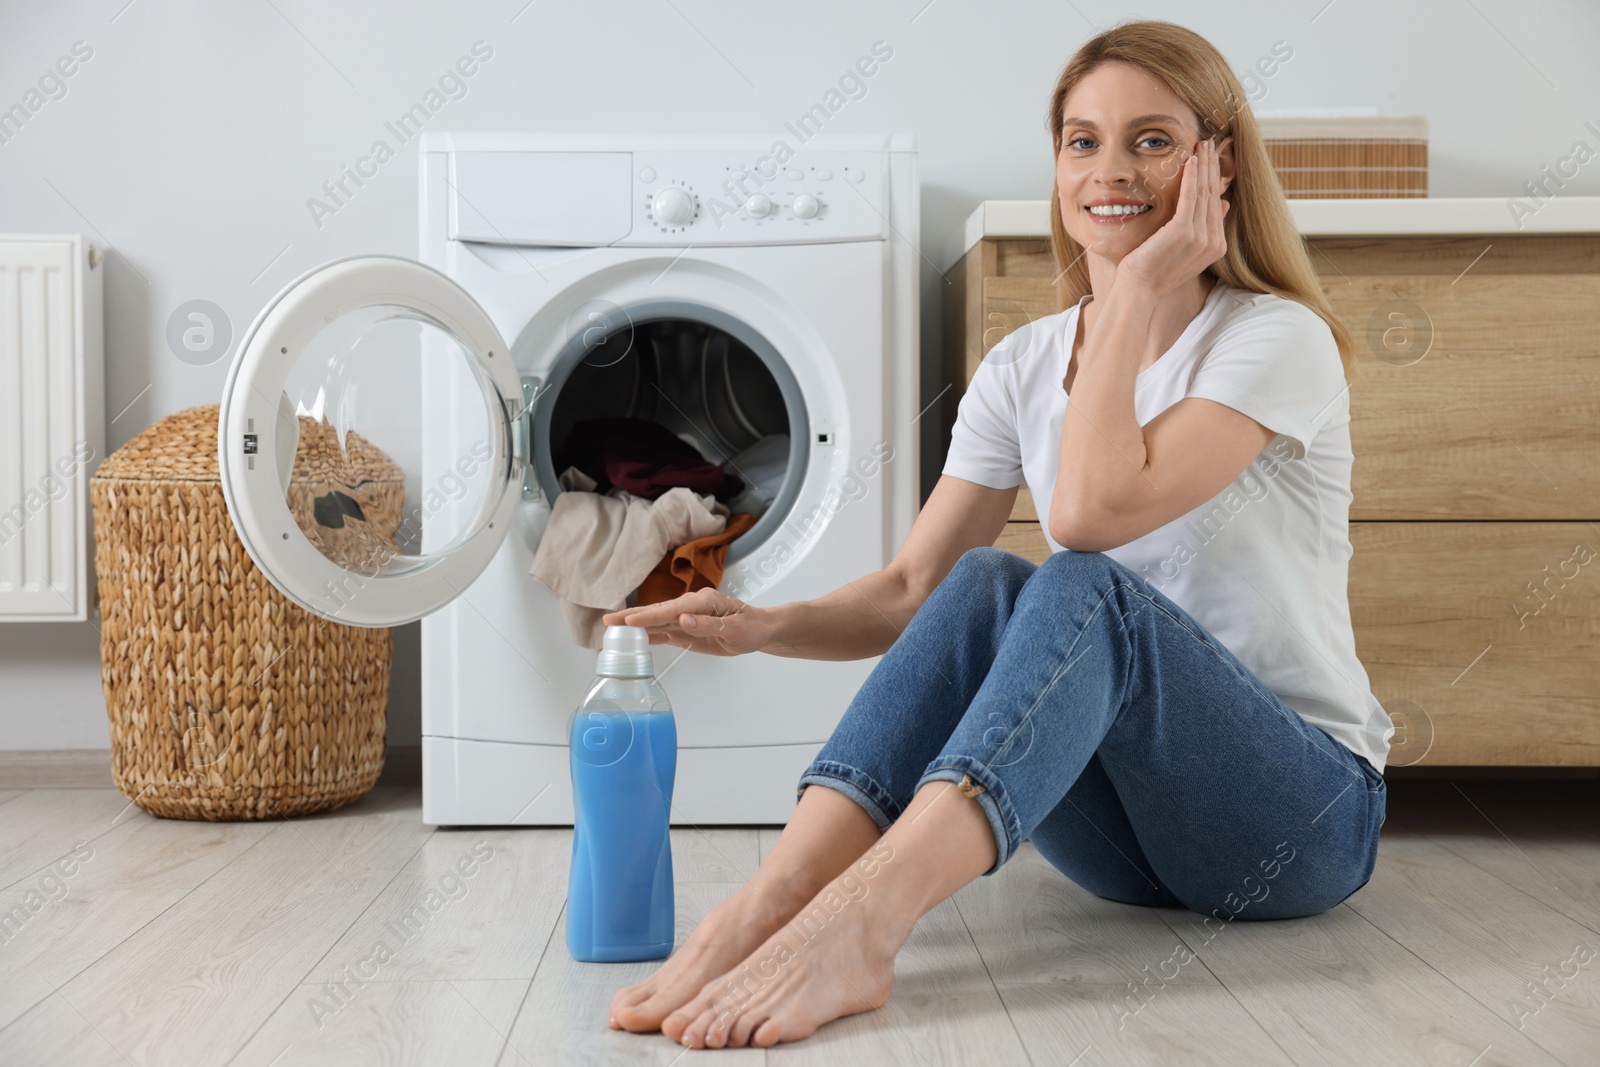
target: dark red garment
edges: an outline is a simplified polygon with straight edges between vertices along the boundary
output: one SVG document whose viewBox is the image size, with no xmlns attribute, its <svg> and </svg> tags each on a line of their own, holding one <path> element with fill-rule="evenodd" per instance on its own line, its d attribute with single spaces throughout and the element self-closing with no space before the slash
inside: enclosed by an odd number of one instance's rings
<svg viewBox="0 0 1600 1067">
<path fill-rule="evenodd" d="M 578 421 L 553 457 L 554 470 L 561 471 L 573 465 L 595 480 L 597 493 L 614 487 L 652 501 L 673 488 L 682 487 L 723 500 L 731 499 L 745 488 L 742 479 L 709 462 L 693 447 L 659 424 L 642 418 L 622 417 Z"/>
</svg>

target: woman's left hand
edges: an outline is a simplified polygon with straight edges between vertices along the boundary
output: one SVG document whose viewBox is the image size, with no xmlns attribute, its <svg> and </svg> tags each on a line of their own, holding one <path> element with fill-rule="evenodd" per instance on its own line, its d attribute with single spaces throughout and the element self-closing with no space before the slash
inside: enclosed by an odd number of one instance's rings
<svg viewBox="0 0 1600 1067">
<path fill-rule="evenodd" d="M 1219 150 L 1230 141 L 1230 136 L 1218 144 L 1205 139 L 1182 165 L 1178 203 L 1173 217 L 1138 247 L 1123 257 L 1117 268 L 1117 280 L 1128 279 L 1154 293 L 1159 299 L 1195 278 L 1225 255 L 1227 246 L 1223 221 L 1230 204 L 1221 197 Z"/>
</svg>

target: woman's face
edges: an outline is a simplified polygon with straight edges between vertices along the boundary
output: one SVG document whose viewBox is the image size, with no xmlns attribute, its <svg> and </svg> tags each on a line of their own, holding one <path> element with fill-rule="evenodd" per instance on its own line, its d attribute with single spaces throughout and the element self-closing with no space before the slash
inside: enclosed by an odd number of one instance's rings
<svg viewBox="0 0 1600 1067">
<path fill-rule="evenodd" d="M 1182 164 L 1199 145 L 1199 120 L 1168 87 L 1130 63 L 1107 62 L 1080 80 L 1063 103 L 1061 144 L 1056 163 L 1056 183 L 1065 231 L 1086 249 L 1116 263 L 1173 217 L 1179 196 Z M 1230 143 L 1219 155 L 1223 191 L 1228 188 L 1233 171 Z M 1130 205 L 1135 213 L 1098 215 L 1090 208 L 1108 203 Z"/>
</svg>

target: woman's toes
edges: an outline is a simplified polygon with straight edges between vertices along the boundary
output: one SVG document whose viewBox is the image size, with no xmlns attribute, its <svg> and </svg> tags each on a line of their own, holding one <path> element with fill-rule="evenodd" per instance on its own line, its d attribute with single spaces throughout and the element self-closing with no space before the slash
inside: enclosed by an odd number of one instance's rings
<svg viewBox="0 0 1600 1067">
<path fill-rule="evenodd" d="M 677 1035 L 668 1031 L 664 1025 L 669 1013 L 675 1013 L 682 1009 L 689 1012 L 686 1019 L 693 1019 L 699 1011 L 690 1011 L 687 1002 L 694 998 L 695 987 L 687 985 L 680 975 L 669 974 L 664 977 L 659 973 L 647 982 L 628 987 L 617 994 L 610 1011 L 623 1028 L 633 1032 L 653 1032 L 659 1030 L 676 1039 Z"/>
<path fill-rule="evenodd" d="M 649 980 L 624 987 L 615 994 L 612 1003 L 612 1008 L 631 1008 L 639 1005 L 655 994 L 657 984 L 653 976 Z"/>
<path fill-rule="evenodd" d="M 636 1007 L 617 1007 L 612 1010 L 611 1018 L 617 1028 L 624 1029 L 634 1032 L 647 1032 L 653 1028 L 646 1017 Z"/>
<path fill-rule="evenodd" d="M 703 1007 L 697 1003 L 698 997 L 665 1016 L 660 1023 L 660 1029 L 663 1034 L 675 1041 L 681 1040 L 687 1028 L 702 1013 Z"/>
<path fill-rule="evenodd" d="M 674 997 L 663 991 L 655 994 L 632 1007 L 633 1015 L 642 1023 L 646 1023 L 653 1028 L 659 1028 L 663 1018 L 667 1013 L 680 1006 L 683 997 Z"/>
<path fill-rule="evenodd" d="M 778 1043 L 783 1037 L 783 1028 L 776 1017 L 764 1020 L 752 1033 L 750 1043 L 752 1047 L 770 1047 Z"/>
<path fill-rule="evenodd" d="M 715 1014 L 706 1029 L 704 1036 L 704 1042 L 707 1048 L 721 1048 L 729 1045 L 729 1025 L 731 1020 L 721 1012 Z"/>
<path fill-rule="evenodd" d="M 707 983 L 662 1019 L 659 1027 L 662 1033 L 676 1041 L 683 1041 L 689 1036 L 689 1032 L 698 1026 L 698 1035 L 702 1037 L 708 1024 L 715 1015 L 717 995 L 720 989 L 720 980 Z"/>
<path fill-rule="evenodd" d="M 676 1040 L 687 1048 L 704 1048 L 704 1034 L 712 1017 L 709 1009 L 697 1005 L 693 1015 L 684 1023 Z"/>
<path fill-rule="evenodd" d="M 616 1005 L 612 1008 L 612 1013 L 624 1028 L 634 1032 L 650 1032 L 660 1028 L 663 1015 L 675 1004 L 662 1005 L 663 995 L 658 993 L 634 1002 Z"/>
<path fill-rule="evenodd" d="M 633 993 L 634 987 L 629 987 L 619 991 L 614 997 L 608 1009 L 608 1025 L 614 1028 L 624 1026 L 627 1018 L 631 1013 L 635 1000 Z"/>
<path fill-rule="evenodd" d="M 634 987 L 618 994 L 610 1009 L 611 1016 L 621 1028 L 636 1032 L 653 1031 L 659 1027 L 659 1014 L 652 1011 L 652 1006 L 659 995 L 649 990 L 639 990 Z"/>
<path fill-rule="evenodd" d="M 731 1027 L 728 1043 L 730 1047 L 742 1048 L 751 1043 L 753 1035 L 768 1018 L 765 1012 L 759 1011 L 753 1007 L 741 1013 Z"/>
</svg>

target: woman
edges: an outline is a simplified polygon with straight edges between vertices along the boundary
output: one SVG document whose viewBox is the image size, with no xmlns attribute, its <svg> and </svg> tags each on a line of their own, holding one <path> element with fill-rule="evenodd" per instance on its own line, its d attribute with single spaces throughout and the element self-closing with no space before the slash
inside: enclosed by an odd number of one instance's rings
<svg viewBox="0 0 1600 1067">
<path fill-rule="evenodd" d="M 990 351 L 962 400 L 944 472 L 892 564 L 816 601 L 758 608 L 709 590 L 605 619 L 650 628 L 653 641 L 713 654 L 765 653 L 827 660 L 883 655 L 801 783 L 797 809 L 766 861 L 648 981 L 621 990 L 611 1006 L 611 1027 L 662 1032 L 690 1047 L 769 1046 L 888 1000 L 895 955 L 920 916 L 977 876 L 994 873 L 1027 838 L 1062 873 L 1095 894 L 1134 905 L 1188 907 L 1218 922 L 1310 915 L 1337 905 L 1371 878 L 1386 795 L 1382 772 L 1392 728 L 1355 653 L 1347 603 L 1350 339 L 1320 291 L 1238 82 L 1221 55 L 1199 35 L 1166 22 L 1119 25 L 1088 42 L 1063 70 L 1048 112 L 1056 158 L 1052 211 L 1053 248 L 1074 306 L 1017 330 Z M 1025 481 L 1057 550 L 1039 567 L 991 547 Z"/>
</svg>

